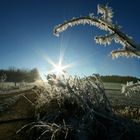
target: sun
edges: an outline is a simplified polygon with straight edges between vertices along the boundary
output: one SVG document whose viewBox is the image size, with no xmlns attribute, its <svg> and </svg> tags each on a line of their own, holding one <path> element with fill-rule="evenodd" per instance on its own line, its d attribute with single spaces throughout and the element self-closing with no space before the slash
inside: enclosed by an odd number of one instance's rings
<svg viewBox="0 0 140 140">
<path fill-rule="evenodd" d="M 65 68 L 64 67 L 60 65 L 56 65 L 54 69 L 52 70 L 55 72 L 57 76 L 62 75 L 66 74 L 65 73 L 65 69 L 64 71 Z"/>
<path fill-rule="evenodd" d="M 71 66 L 72 68 L 73 63 L 65 65 L 62 65 L 63 57 L 60 55 L 58 63 L 53 62 L 50 58 L 46 57 L 45 58 L 49 64 L 53 66 L 53 69 L 49 71 L 48 72 L 48 73 L 52 73 L 56 74 L 57 77 L 59 77 L 66 74 L 66 69 L 70 68 Z"/>
</svg>

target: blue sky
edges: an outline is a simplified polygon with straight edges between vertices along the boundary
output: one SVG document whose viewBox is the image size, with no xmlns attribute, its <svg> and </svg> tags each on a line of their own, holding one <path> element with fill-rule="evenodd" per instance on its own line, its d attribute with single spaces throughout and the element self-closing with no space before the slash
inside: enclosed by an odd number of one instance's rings
<svg viewBox="0 0 140 140">
<path fill-rule="evenodd" d="M 88 75 L 94 73 L 98 73 L 104 75 L 127 75 L 136 76 L 140 78 L 140 59 L 136 58 L 120 58 L 113 60 L 109 54 L 113 49 L 120 48 L 121 46 L 117 44 L 113 43 L 112 45 L 105 47 L 98 45 L 94 42 L 94 35 L 102 35 L 103 32 L 96 28 L 87 25 L 85 26 L 80 25 L 76 27 L 70 28 L 66 31 L 61 34 L 59 38 L 53 35 L 53 28 L 64 21 L 81 15 L 85 16 L 92 12 L 97 13 L 97 4 L 106 4 L 107 0 L 40 0 L 0 0 L 0 69 L 5 69 L 13 66 L 19 68 L 32 68 L 37 67 L 42 74 L 46 74 L 52 67 L 43 57 L 46 56 L 53 60 L 56 64 L 59 58 L 60 50 L 65 50 L 63 64 L 74 63 L 73 67 L 66 70 L 71 74 Z M 113 9 L 115 14 L 114 15 L 113 21 L 121 25 L 124 32 L 133 37 L 136 42 L 140 44 L 140 32 L 139 28 L 140 22 L 140 7 L 139 9 L 140 1 L 137 0 L 129 1 L 116 0 L 118 1 L 108 0 L 110 5 Z"/>
</svg>

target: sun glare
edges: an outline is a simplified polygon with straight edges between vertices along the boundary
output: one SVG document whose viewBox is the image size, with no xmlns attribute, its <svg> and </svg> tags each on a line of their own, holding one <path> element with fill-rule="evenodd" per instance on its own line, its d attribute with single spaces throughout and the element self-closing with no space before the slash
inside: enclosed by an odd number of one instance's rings
<svg viewBox="0 0 140 140">
<path fill-rule="evenodd" d="M 58 63 L 54 63 L 51 59 L 46 56 L 45 58 L 49 64 L 51 64 L 53 67 L 53 69 L 47 72 L 49 73 L 53 73 L 57 75 L 55 76 L 59 76 L 67 74 L 66 73 L 66 69 L 72 67 L 73 64 L 62 65 L 62 63 L 63 59 L 61 55 L 59 58 L 59 62 Z"/>
<path fill-rule="evenodd" d="M 65 74 L 64 69 L 61 65 L 56 65 L 54 69 L 54 73 L 55 71 L 57 76 L 60 75 Z"/>
</svg>

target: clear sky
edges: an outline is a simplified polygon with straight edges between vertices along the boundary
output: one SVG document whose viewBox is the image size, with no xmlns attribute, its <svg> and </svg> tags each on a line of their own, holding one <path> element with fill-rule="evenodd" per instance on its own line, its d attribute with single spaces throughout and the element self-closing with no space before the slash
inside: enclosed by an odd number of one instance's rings
<svg viewBox="0 0 140 140">
<path fill-rule="evenodd" d="M 64 54 L 64 59 L 63 64 L 74 63 L 73 67 L 66 70 L 71 74 L 88 75 L 94 73 L 98 73 L 104 75 L 112 75 L 116 74 L 121 75 L 127 75 L 136 76 L 140 78 L 140 59 L 136 58 L 120 58 L 113 60 L 109 54 L 112 50 L 121 47 L 120 45 L 113 43 L 112 45 L 105 47 L 98 45 L 94 42 L 94 35 L 102 35 L 102 33 L 98 28 L 92 27 L 88 25 L 84 26 L 81 25 L 76 27 L 70 28 L 66 31 L 61 34 L 59 38 L 53 35 L 53 30 L 54 26 L 59 24 L 66 20 L 70 19 L 74 17 L 85 16 L 92 12 L 97 13 L 97 4 L 106 4 L 107 0 L 0 0 L 0 69 L 4 69 L 8 68 L 12 66 L 19 68 L 32 68 L 37 67 L 43 75 L 53 67 L 46 61 L 44 57 L 46 56 L 56 63 L 57 63 L 59 58 L 60 50 L 63 50 Z M 138 43 L 140 43 L 140 31 L 139 27 L 140 23 L 140 1 L 138 0 L 129 1 L 125 0 L 108 0 L 109 4 L 114 10 L 114 16 L 113 21 L 121 25 L 124 32 L 133 37 L 134 40 Z"/>
</svg>

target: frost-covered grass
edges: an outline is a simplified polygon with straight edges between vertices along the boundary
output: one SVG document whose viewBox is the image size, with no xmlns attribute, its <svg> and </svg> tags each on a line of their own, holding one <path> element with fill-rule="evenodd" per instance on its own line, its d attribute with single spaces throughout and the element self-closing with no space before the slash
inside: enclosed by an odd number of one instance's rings
<svg viewBox="0 0 140 140">
<path fill-rule="evenodd" d="M 128 127 L 129 122 L 125 123 L 125 121 L 113 115 L 112 108 L 106 96 L 103 84 L 98 76 L 94 76 L 94 78 L 84 77 L 86 78 L 81 79 L 77 77 L 67 77 L 69 78 L 62 77 L 59 79 L 54 75 L 48 75 L 47 78 L 48 81 L 44 90 L 40 90 L 40 96 L 38 99 L 36 109 L 36 116 L 34 121 L 24 126 L 16 132 L 19 133 L 26 132 L 27 139 L 32 139 L 30 140 L 38 139 L 36 140 L 42 139 L 41 140 L 45 139 L 50 140 L 61 140 L 65 139 L 70 140 L 88 140 L 93 139 L 98 140 L 96 139 L 105 140 L 112 140 L 116 139 L 120 140 L 124 139 L 132 139 L 132 135 L 131 128 Z"/>
<path fill-rule="evenodd" d="M 107 83 L 107 85 L 105 85 L 106 89 L 110 89 L 108 90 L 106 90 L 107 96 L 111 104 L 115 114 L 116 114 L 123 117 L 138 121 L 140 121 L 140 97 L 139 82 L 135 83 L 131 82 L 129 82 L 125 85 L 120 84 L 123 87 L 117 90 L 113 90 L 118 86 L 119 88 L 119 84 L 116 84 L 118 85 L 112 83 Z M 115 85 L 117 86 L 115 88 Z"/>
<path fill-rule="evenodd" d="M 122 93 L 126 95 L 125 96 L 129 97 L 136 96 L 140 96 L 140 81 L 136 82 L 138 83 L 129 82 L 125 85 L 123 85 L 122 89 Z"/>
</svg>

